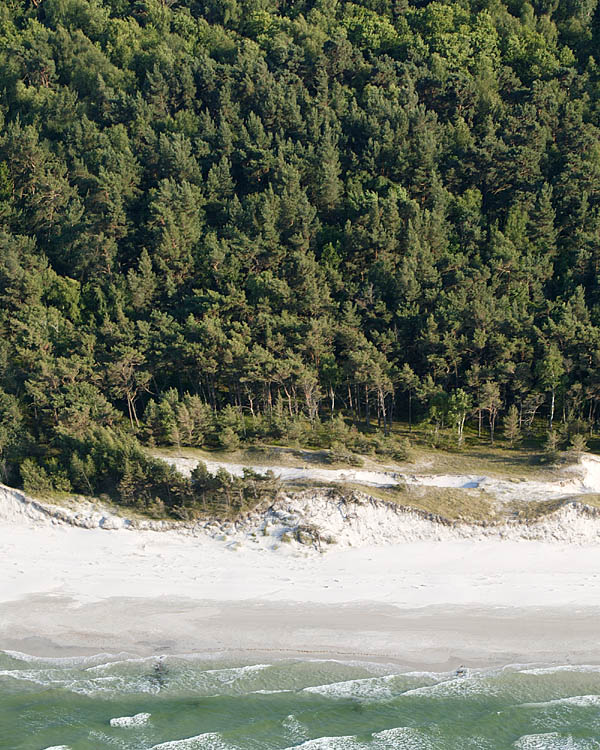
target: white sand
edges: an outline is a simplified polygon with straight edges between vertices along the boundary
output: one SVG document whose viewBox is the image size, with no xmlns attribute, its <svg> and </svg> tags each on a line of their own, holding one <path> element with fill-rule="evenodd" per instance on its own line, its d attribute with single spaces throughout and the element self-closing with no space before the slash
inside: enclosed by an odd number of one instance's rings
<svg viewBox="0 0 600 750">
<path fill-rule="evenodd" d="M 461 539 L 429 540 L 356 548 L 332 548 L 325 554 L 310 554 L 295 546 L 274 551 L 244 547 L 234 550 L 213 539 L 184 536 L 174 533 L 111 531 L 54 526 L 15 525 L 0 527 L 0 556 L 4 563 L 0 586 L 0 601 L 5 602 L 32 594 L 46 593 L 74 598 L 78 602 L 93 602 L 109 597 L 143 597 L 172 596 L 214 601 L 289 601 L 322 603 L 375 602 L 410 608 L 442 604 L 513 607 L 528 606 L 600 606 L 600 546 L 551 542 L 490 539 Z"/>
<path fill-rule="evenodd" d="M 0 648 L 17 648 L 25 652 L 66 650 L 201 651 L 273 651 L 360 655 L 415 664 L 505 663 L 509 661 L 600 662 L 600 647 L 596 638 L 600 596 L 600 521 L 569 507 L 527 537 L 522 528 L 480 529 L 465 526 L 454 529 L 408 514 L 394 514 L 378 505 L 353 508 L 354 518 L 344 520 L 337 507 L 317 511 L 318 497 L 301 500 L 312 515 L 322 514 L 321 524 L 334 523 L 341 541 L 322 554 L 298 544 L 265 543 L 246 528 L 222 541 L 203 534 L 128 530 L 120 519 L 106 521 L 98 512 L 95 529 L 74 527 L 57 520 L 10 489 L 0 487 Z"/>
</svg>

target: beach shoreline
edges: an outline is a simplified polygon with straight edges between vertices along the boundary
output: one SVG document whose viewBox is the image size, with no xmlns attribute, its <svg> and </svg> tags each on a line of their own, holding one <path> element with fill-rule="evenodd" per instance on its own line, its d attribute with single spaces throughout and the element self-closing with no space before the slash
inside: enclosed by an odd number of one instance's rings
<svg viewBox="0 0 600 750">
<path fill-rule="evenodd" d="M 0 583 L 0 649 L 45 656 L 127 652 L 136 655 L 195 653 L 250 661 L 271 658 L 333 658 L 388 662 L 407 669 L 453 670 L 464 664 L 471 667 L 495 667 L 513 663 L 600 664 L 600 645 L 596 637 L 600 603 L 600 558 L 597 537 L 598 518 L 581 515 L 558 517 L 534 538 L 488 529 L 450 527 L 400 512 L 392 516 L 403 536 L 393 542 L 387 517 L 365 502 L 341 519 L 353 529 L 345 544 L 328 544 L 321 554 L 314 546 L 253 534 L 222 538 L 172 529 L 161 531 L 103 525 L 103 520 L 88 529 L 29 502 L 19 492 L 4 488 L 0 519 L 0 558 L 5 562 Z M 583 543 L 570 543 L 563 528 L 566 524 Z M 378 537 L 385 543 L 353 543 Z M 316 508 L 316 495 L 309 510 Z"/>
<path fill-rule="evenodd" d="M 396 670 L 452 671 L 461 666 L 484 669 L 515 665 L 600 665 L 600 642 L 596 636 L 600 608 L 494 608 L 441 605 L 410 609 L 365 602 L 331 605 L 291 602 L 217 602 L 168 597 L 144 598 L 117 597 L 84 604 L 58 596 L 30 596 L 3 604 L 0 625 L 0 649 L 39 657 L 54 658 L 126 653 L 133 658 L 167 655 L 194 655 L 203 659 L 247 664 L 286 659 L 320 659 L 385 664 Z"/>
</svg>

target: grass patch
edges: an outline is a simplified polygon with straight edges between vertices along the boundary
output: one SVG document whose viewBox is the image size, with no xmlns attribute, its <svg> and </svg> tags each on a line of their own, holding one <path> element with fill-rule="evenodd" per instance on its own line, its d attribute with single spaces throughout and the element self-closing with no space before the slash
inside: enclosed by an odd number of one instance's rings
<svg viewBox="0 0 600 750">
<path fill-rule="evenodd" d="M 406 473 L 447 474 L 471 474 L 492 476 L 498 478 L 551 480 L 556 470 L 541 463 L 539 455 L 517 450 L 484 446 L 473 446 L 460 451 L 453 451 L 418 447 L 411 449 L 411 462 L 398 462 L 388 457 L 375 455 L 361 456 L 364 469 L 382 470 L 388 467 L 394 467 Z M 353 466 L 351 462 L 331 460 L 331 451 L 267 445 L 258 445 L 228 452 L 220 450 L 210 451 L 194 448 L 163 447 L 150 450 L 151 454 L 160 457 L 178 457 L 237 464 L 312 468 L 345 469 Z"/>
<path fill-rule="evenodd" d="M 520 504 L 511 504 L 506 507 L 506 511 L 509 516 L 523 522 L 531 522 L 539 520 L 557 511 L 566 504 L 574 501 L 581 504 L 600 509 L 600 494 L 592 493 L 551 500 L 543 501 L 536 501 Z"/>
<path fill-rule="evenodd" d="M 540 455 L 518 450 L 512 450 L 487 446 L 471 446 L 460 451 L 436 450 L 421 448 L 413 448 L 414 460 L 411 464 L 401 465 L 404 471 L 437 474 L 459 474 L 482 475 L 505 479 L 536 479 L 542 481 L 555 479 L 556 469 L 541 462 Z"/>
<path fill-rule="evenodd" d="M 499 446 L 473 445 L 461 450 L 447 449 L 434 449 L 418 446 L 412 447 L 410 460 L 400 461 L 384 455 L 372 454 L 359 456 L 364 460 L 362 468 L 380 470 L 393 466 L 405 473 L 446 474 L 460 474 L 481 475 L 507 479 L 533 479 L 551 481 L 556 475 L 557 466 L 546 461 L 543 454 Z M 329 452 L 325 450 L 313 451 L 285 448 L 281 448 L 271 455 L 272 464 L 297 466 L 299 461 L 324 468 L 346 468 L 353 464 L 328 460 Z M 564 453 L 558 463 L 560 465 L 572 463 L 577 459 L 571 454 Z M 253 451 L 245 451 L 248 460 L 255 460 Z"/>
<path fill-rule="evenodd" d="M 204 449 L 172 446 L 148 449 L 149 454 L 156 457 L 173 458 L 187 458 L 205 461 L 239 464 L 248 466 L 257 465 L 269 467 L 277 466 L 288 467 L 339 469 L 357 468 L 356 456 L 350 455 L 342 460 L 328 449 L 307 449 L 288 446 L 258 445 L 253 445 L 234 451 L 227 451 L 219 450 L 209 451 Z"/>
<path fill-rule="evenodd" d="M 451 521 L 495 522 L 502 519 L 497 510 L 494 497 L 490 494 L 477 489 L 446 488 L 408 485 L 401 485 L 387 488 L 366 486 L 354 483 L 337 484 L 333 483 L 325 487 L 337 489 L 341 495 L 347 495 L 355 491 L 382 501 L 440 516 Z M 321 486 L 314 483 L 296 483 L 286 486 L 286 490 L 290 492 L 305 490 L 309 488 L 315 489 Z"/>
<path fill-rule="evenodd" d="M 423 511 L 441 516 L 449 520 L 471 521 L 482 522 L 495 522 L 500 520 L 494 497 L 485 491 L 477 489 L 446 488 L 415 486 L 409 486 L 403 494 L 407 501 L 407 505 Z"/>
</svg>

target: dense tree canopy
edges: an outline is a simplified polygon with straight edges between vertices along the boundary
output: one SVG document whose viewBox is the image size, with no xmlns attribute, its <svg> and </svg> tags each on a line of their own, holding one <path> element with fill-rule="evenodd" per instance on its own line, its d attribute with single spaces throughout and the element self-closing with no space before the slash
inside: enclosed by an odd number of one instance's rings
<svg viewBox="0 0 600 750">
<path fill-rule="evenodd" d="M 40 474 L 53 486 L 96 492 L 116 465 L 123 498 L 134 446 L 102 470 L 112 440 L 233 447 L 252 438 L 297 439 L 308 430 L 343 441 L 342 415 L 362 425 L 377 421 L 384 434 L 391 420 L 423 417 L 455 427 L 462 443 L 465 419 L 478 418 L 493 441 L 495 422 L 516 407 L 520 425 L 540 414 L 550 423 L 584 420 L 594 428 L 600 400 L 600 9 L 596 0 L 418 0 L 5 0 L 0 6 L 0 461 L 9 482 Z"/>
</svg>

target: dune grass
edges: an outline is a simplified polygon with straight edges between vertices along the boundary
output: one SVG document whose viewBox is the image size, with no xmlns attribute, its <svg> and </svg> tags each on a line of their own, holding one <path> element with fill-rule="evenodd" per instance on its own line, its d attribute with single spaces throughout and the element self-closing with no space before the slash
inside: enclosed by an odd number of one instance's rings
<svg viewBox="0 0 600 750">
<path fill-rule="evenodd" d="M 600 509 L 600 494 L 592 493 L 558 499 L 542 501 L 535 501 L 519 504 L 511 504 L 506 506 L 506 512 L 509 517 L 517 519 L 524 522 L 530 522 L 538 520 L 558 510 L 566 504 L 574 501 L 580 504 Z"/>
<path fill-rule="evenodd" d="M 402 485 L 387 488 L 367 486 L 356 483 L 331 484 L 325 485 L 309 482 L 298 482 L 286 485 L 286 491 L 291 493 L 317 487 L 336 488 L 342 496 L 357 492 L 375 499 L 395 504 L 404 508 L 410 508 L 441 517 L 449 521 L 495 522 L 501 520 L 502 516 L 497 509 L 494 497 L 490 494 L 478 489 L 445 488 L 424 486 Z"/>
<path fill-rule="evenodd" d="M 362 468 L 381 471 L 390 468 L 406 473 L 435 474 L 468 474 L 492 476 L 498 478 L 551 480 L 556 474 L 556 467 L 547 463 L 543 463 L 540 455 L 522 450 L 480 445 L 468 447 L 462 450 L 432 449 L 417 445 L 411 447 L 408 460 L 396 461 L 389 457 L 373 454 L 361 455 Z M 221 450 L 208 451 L 204 449 L 172 446 L 152 449 L 151 453 L 156 456 L 194 458 L 199 460 L 251 465 L 328 468 L 327 469 L 359 468 L 348 462 L 332 461 L 328 450 L 300 448 L 290 446 L 256 445 L 229 452 Z"/>
</svg>

